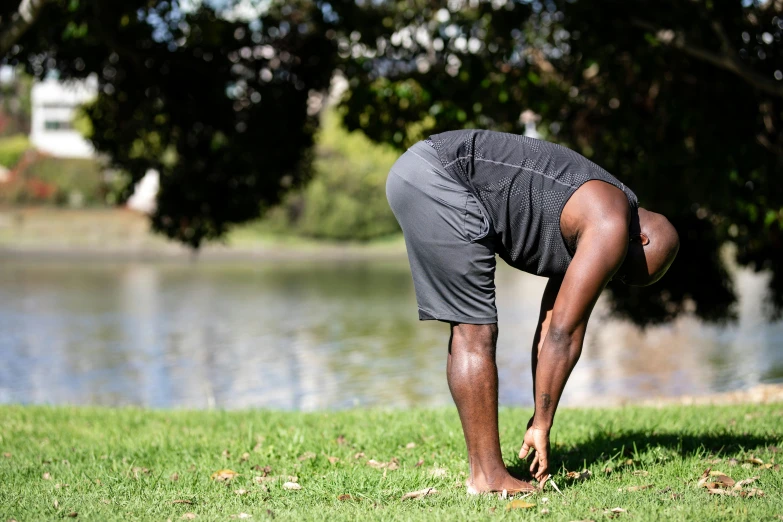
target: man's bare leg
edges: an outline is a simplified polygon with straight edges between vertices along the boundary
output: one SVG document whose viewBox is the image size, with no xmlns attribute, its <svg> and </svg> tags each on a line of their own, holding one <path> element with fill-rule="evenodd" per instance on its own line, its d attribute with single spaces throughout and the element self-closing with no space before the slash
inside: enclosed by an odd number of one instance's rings
<svg viewBox="0 0 783 522">
<path fill-rule="evenodd" d="M 498 429 L 498 379 L 495 352 L 498 329 L 496 324 L 484 325 L 452 324 L 447 367 L 448 384 L 458 410 L 467 446 L 470 469 L 468 487 L 470 492 L 507 491 L 511 493 L 523 490 L 534 490 L 533 485 L 510 476 L 502 460 Z"/>
</svg>

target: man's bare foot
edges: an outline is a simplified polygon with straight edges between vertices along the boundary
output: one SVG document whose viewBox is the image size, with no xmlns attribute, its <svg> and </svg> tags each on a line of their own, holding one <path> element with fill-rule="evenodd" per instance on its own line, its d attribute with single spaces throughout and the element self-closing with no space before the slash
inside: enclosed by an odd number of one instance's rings
<svg viewBox="0 0 783 522">
<path fill-rule="evenodd" d="M 506 491 L 508 495 L 513 495 L 523 493 L 536 492 L 536 488 L 531 484 L 525 481 L 517 479 L 507 473 L 501 477 L 493 477 L 490 481 L 485 477 L 478 477 L 466 480 L 467 490 L 468 494 L 475 495 L 484 493 L 499 492 Z"/>
</svg>

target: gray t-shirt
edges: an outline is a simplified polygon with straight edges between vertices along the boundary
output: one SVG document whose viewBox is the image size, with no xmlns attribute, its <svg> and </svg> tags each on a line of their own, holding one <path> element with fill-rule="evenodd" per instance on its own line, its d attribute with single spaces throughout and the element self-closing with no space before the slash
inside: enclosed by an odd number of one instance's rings
<svg viewBox="0 0 783 522">
<path fill-rule="evenodd" d="M 569 149 L 552 143 L 518 135 L 482 130 L 459 130 L 433 135 L 426 141 L 434 147 L 445 170 L 474 195 L 482 206 L 499 241 L 498 254 L 511 266 L 530 273 L 550 277 L 564 274 L 573 257 L 561 233 L 560 214 L 571 195 L 587 180 L 602 180 L 624 191 L 632 208 L 638 208 L 638 199 L 631 190 L 613 176 L 583 156 Z"/>
</svg>

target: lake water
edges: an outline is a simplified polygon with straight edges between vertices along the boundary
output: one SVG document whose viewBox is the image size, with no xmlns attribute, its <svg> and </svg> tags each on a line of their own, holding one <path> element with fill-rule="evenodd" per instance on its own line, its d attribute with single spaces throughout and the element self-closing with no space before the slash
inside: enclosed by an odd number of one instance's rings
<svg viewBox="0 0 783 522">
<path fill-rule="evenodd" d="M 308 410 L 370 405 L 397 407 L 452 404 L 445 378 L 447 324 L 418 321 L 411 279 L 405 262 L 299 263 L 90 263 L 0 260 L 0 402 L 202 408 L 269 408 Z M 741 296 L 739 321 L 730 327 L 707 326 L 691 318 L 643 331 L 608 316 L 600 300 L 589 329 L 582 356 L 566 388 L 564 403 L 571 405 L 604 404 L 645 398 L 726 391 L 769 382 L 783 382 L 783 323 L 768 324 L 762 318 L 764 278 L 741 271 L 737 277 Z M 497 277 L 500 330 L 498 353 L 502 405 L 531 405 L 530 347 L 545 280 L 499 266 Z"/>
</svg>

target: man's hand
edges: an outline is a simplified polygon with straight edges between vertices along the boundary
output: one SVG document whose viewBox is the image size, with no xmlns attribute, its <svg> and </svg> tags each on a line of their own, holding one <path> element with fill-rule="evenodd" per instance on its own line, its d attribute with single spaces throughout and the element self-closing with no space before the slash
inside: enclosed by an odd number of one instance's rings
<svg viewBox="0 0 783 522">
<path fill-rule="evenodd" d="M 550 447 L 549 434 L 549 430 L 545 429 L 540 429 L 530 426 L 527 431 L 524 437 L 524 441 L 519 453 L 519 458 L 523 459 L 530 455 L 534 455 L 530 466 L 530 472 L 539 483 L 541 488 L 549 477 L 548 464 L 548 459 Z"/>
</svg>

